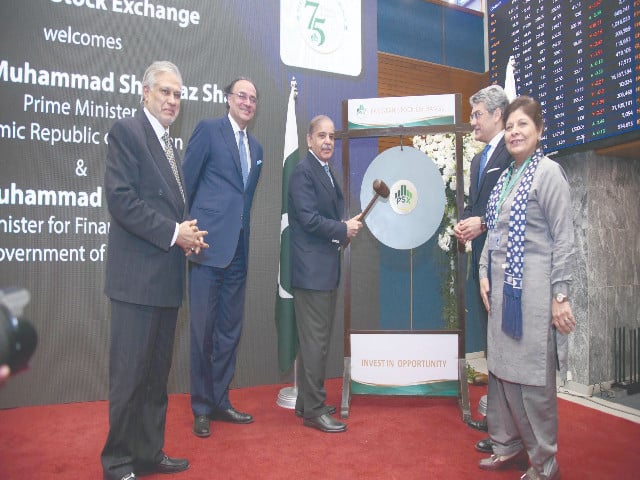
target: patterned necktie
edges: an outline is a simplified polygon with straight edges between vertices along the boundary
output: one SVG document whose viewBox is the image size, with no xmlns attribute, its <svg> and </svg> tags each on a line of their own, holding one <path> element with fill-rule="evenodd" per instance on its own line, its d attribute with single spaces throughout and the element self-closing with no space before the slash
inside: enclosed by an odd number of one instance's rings
<svg viewBox="0 0 640 480">
<path fill-rule="evenodd" d="M 328 163 L 324 163 L 323 166 L 324 169 L 331 182 L 332 185 L 334 185 L 332 176 L 331 176 L 329 167 Z"/>
<path fill-rule="evenodd" d="M 484 149 L 481 155 L 481 161 L 478 173 L 478 179 L 477 184 L 479 190 L 481 182 L 482 177 L 486 164 L 488 160 L 488 151 L 489 151 L 491 147 L 488 143 L 484 148 Z"/>
<path fill-rule="evenodd" d="M 173 148 L 170 138 L 169 133 L 165 132 L 162 138 L 163 139 L 165 148 L 164 147 L 165 154 L 169 162 L 170 166 L 179 188 L 183 201 L 185 200 L 185 196 L 181 180 L 180 179 L 176 162 L 174 155 Z"/>
<path fill-rule="evenodd" d="M 238 141 L 239 152 L 241 167 L 242 171 L 243 185 L 246 186 L 249 170 L 248 172 L 248 164 L 246 150 L 244 142 L 244 132 L 241 130 L 239 130 L 238 133 L 239 140 Z"/>
</svg>

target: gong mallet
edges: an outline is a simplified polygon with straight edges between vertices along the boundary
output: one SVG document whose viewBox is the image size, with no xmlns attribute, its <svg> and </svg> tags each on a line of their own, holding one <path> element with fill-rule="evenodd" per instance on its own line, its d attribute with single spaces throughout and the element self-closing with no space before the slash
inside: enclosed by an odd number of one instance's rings
<svg viewBox="0 0 640 480">
<path fill-rule="evenodd" d="M 368 204 L 358 217 L 359 217 L 359 221 L 363 221 L 364 217 L 368 214 L 371 208 L 372 208 L 379 197 L 387 199 L 390 193 L 389 188 L 385 182 L 376 178 L 373 182 L 373 188 L 375 195 L 371 199 Z M 346 248 L 350 243 L 350 238 L 347 238 L 342 248 Z"/>
<path fill-rule="evenodd" d="M 376 178 L 373 182 L 373 189 L 375 194 L 364 209 L 359 216 L 359 220 L 362 221 L 369 212 L 379 197 L 387 199 L 390 193 L 389 188 L 385 182 Z"/>
</svg>

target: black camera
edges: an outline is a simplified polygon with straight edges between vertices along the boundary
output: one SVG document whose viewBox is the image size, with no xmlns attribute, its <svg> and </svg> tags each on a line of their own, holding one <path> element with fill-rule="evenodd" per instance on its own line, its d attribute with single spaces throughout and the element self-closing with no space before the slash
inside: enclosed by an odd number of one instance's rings
<svg viewBox="0 0 640 480">
<path fill-rule="evenodd" d="M 23 309 L 29 303 L 30 297 L 29 292 L 25 289 L 17 288 L 0 289 L 0 365 L 8 365 L 13 373 L 17 373 L 26 366 L 37 346 L 37 334 L 35 328 L 26 320 L 22 319 Z"/>
</svg>

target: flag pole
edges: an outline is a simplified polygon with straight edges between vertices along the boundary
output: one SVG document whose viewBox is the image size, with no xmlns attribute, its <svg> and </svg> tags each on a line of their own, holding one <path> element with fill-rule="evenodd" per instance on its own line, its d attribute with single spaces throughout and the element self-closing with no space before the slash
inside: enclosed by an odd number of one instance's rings
<svg viewBox="0 0 640 480">
<path fill-rule="evenodd" d="M 297 385 L 297 336 L 295 324 L 295 315 L 290 277 L 289 260 L 288 210 L 287 199 L 289 177 L 298 161 L 298 146 L 297 123 L 295 112 L 295 99 L 297 95 L 297 82 L 293 76 L 290 83 L 291 88 L 288 103 L 285 133 L 282 182 L 282 196 L 280 240 L 280 261 L 278 279 L 278 295 L 276 301 L 276 322 L 278 333 L 279 367 L 282 372 L 290 367 L 293 353 L 293 365 L 294 385 L 280 389 L 276 403 L 279 407 L 294 410 L 298 392 Z"/>
<path fill-rule="evenodd" d="M 290 409 L 294 409 L 297 397 L 298 392 L 297 387 L 297 357 L 294 363 L 294 367 L 293 371 L 294 377 L 294 382 L 293 386 L 284 387 L 279 391 L 278 396 L 276 403 L 282 408 Z"/>
</svg>

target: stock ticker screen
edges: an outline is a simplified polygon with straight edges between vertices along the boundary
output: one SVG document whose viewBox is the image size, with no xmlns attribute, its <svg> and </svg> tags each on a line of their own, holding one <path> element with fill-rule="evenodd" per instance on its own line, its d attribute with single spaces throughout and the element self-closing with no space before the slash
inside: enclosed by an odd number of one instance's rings
<svg viewBox="0 0 640 480">
<path fill-rule="evenodd" d="M 517 95 L 529 95 L 541 102 L 545 123 L 543 147 L 547 155 L 564 154 L 578 150 L 609 146 L 640 138 L 640 108 L 638 101 L 640 90 L 640 0 L 488 0 L 488 30 L 490 73 L 490 83 L 503 85 L 512 71 Z"/>
</svg>

